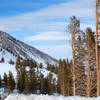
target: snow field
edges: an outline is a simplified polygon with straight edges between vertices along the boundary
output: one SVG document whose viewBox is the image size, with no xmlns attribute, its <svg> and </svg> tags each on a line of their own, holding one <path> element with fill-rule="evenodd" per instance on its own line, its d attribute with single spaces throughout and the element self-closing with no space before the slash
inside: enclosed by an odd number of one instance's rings
<svg viewBox="0 0 100 100">
<path fill-rule="evenodd" d="M 100 97 L 95 98 L 91 98 L 79 97 L 75 96 L 77 97 L 71 96 L 71 97 L 57 96 L 41 95 L 24 95 L 18 94 L 16 95 L 12 94 L 8 96 L 5 100 L 100 100 Z"/>
</svg>

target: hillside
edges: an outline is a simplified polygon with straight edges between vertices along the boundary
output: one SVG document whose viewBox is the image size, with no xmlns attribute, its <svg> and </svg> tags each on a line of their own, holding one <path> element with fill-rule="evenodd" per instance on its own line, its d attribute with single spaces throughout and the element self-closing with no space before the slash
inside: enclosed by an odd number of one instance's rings
<svg viewBox="0 0 100 100">
<path fill-rule="evenodd" d="M 56 64 L 59 62 L 57 60 L 47 54 L 44 53 L 37 49 L 22 42 L 18 40 L 16 40 L 16 39 L 5 32 L 0 31 L 0 44 L 2 48 L 3 48 L 12 54 L 14 55 L 12 56 L 17 56 L 15 57 L 19 56 L 24 59 L 29 58 L 27 59 L 31 59 L 31 58 L 36 61 L 40 63 L 44 63 L 47 64 L 48 63 L 52 64 Z"/>
<path fill-rule="evenodd" d="M 16 74 L 15 67 L 16 60 L 19 55 L 21 59 L 31 59 L 35 61 L 39 64 L 41 63 L 43 64 L 43 68 L 42 69 L 38 69 L 45 75 L 43 76 L 47 76 L 49 72 L 49 70 L 48 72 L 46 68 L 45 68 L 48 63 L 53 64 L 51 65 L 58 64 L 58 61 L 52 57 L 47 54 L 44 53 L 37 49 L 22 42 L 18 40 L 16 40 L 16 39 L 5 32 L 0 31 L 0 59 L 1 61 L 3 57 L 4 58 L 4 62 L 0 61 L 0 67 L 2 67 L 0 71 L 0 74 L 3 75 L 5 71 L 7 73 L 9 72 L 7 71 L 12 71 L 15 77 Z M 14 63 L 13 65 L 11 64 L 9 64 L 9 63 L 11 59 Z"/>
</svg>

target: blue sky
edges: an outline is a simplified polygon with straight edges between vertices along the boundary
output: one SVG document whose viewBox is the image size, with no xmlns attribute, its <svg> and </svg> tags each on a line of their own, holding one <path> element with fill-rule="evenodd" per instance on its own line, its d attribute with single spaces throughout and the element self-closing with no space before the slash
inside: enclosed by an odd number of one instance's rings
<svg viewBox="0 0 100 100">
<path fill-rule="evenodd" d="M 48 54 L 58 59 L 61 58 L 71 58 L 71 47 L 70 40 L 71 38 L 68 32 L 67 27 L 71 16 L 75 15 L 76 17 L 80 19 L 81 23 L 81 27 L 84 31 L 85 29 L 85 28 L 89 26 L 95 31 L 95 5 L 94 0 L 0 0 L 0 30 L 7 32 L 18 39 L 43 51 Z"/>
</svg>

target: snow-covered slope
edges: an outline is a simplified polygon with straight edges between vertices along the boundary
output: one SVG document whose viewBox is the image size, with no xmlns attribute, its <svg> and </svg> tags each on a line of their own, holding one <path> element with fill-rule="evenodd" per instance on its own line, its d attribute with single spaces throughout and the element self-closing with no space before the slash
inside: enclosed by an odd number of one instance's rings
<svg viewBox="0 0 100 100">
<path fill-rule="evenodd" d="M 0 62 L 0 75 L 3 76 L 3 75 L 6 71 L 7 75 L 10 70 L 14 75 L 15 77 L 16 75 L 15 64 L 13 64 L 13 65 L 9 63 L 10 61 L 11 60 L 15 62 L 16 62 L 16 57 L 12 55 L 14 54 L 12 54 L 6 50 L 4 49 L 0 46 L 0 59 L 1 61 L 2 57 L 4 58 L 4 62 Z"/>
<path fill-rule="evenodd" d="M 43 63 L 43 68 L 41 69 L 40 67 L 39 69 L 45 77 L 51 72 L 46 69 L 46 65 L 47 63 L 54 64 L 58 64 L 58 61 L 50 56 L 40 51 L 35 48 L 28 45 L 22 42 L 17 40 L 8 34 L 4 32 L 0 31 L 0 74 L 2 77 L 5 71 L 8 75 L 8 72 L 11 71 L 14 75 L 15 78 L 16 76 L 15 64 L 11 64 L 9 63 L 11 59 L 14 63 L 17 63 L 16 62 L 16 60 L 19 55 L 22 59 L 31 59 L 35 60 L 38 64 Z M 55 74 L 53 73 L 52 73 L 54 78 L 57 78 Z M 1 59 L 4 58 L 4 62 L 1 62 Z"/>
<path fill-rule="evenodd" d="M 43 95 L 29 95 L 31 96 L 27 95 L 28 96 L 24 95 L 10 95 L 4 100 L 100 100 L 100 97 L 95 98 L 91 98 L 79 97 L 73 97 L 75 96 L 71 97 L 57 96 L 53 96 Z"/>
<path fill-rule="evenodd" d="M 48 63 L 52 64 L 56 64 L 59 62 L 57 60 L 47 54 L 44 53 L 37 49 L 22 42 L 18 40 L 16 40 L 16 39 L 5 32 L 0 31 L 0 44 L 2 47 L 3 48 L 7 50 L 15 56 L 19 56 L 24 59 L 24 58 L 27 59 L 25 58 L 31 59 L 31 58 L 37 62 L 40 63 L 47 64 Z"/>
</svg>

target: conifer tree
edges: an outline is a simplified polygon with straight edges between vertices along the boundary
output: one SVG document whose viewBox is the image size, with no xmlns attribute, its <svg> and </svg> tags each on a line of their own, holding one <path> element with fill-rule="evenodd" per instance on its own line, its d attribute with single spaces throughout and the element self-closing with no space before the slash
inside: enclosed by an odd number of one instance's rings
<svg viewBox="0 0 100 100">
<path fill-rule="evenodd" d="M 41 94 L 43 94 L 44 81 L 44 77 L 42 73 L 40 73 L 39 79 L 40 87 L 39 85 L 40 89 L 39 89 Z"/>
<path fill-rule="evenodd" d="M 29 78 L 28 73 L 25 73 L 25 89 L 24 90 L 25 94 L 31 93 L 30 92 L 30 82 Z"/>
<path fill-rule="evenodd" d="M 3 80 L 3 87 L 6 88 L 7 88 L 7 75 L 8 74 L 4 73 Z"/>
<path fill-rule="evenodd" d="M 17 60 L 16 61 L 16 68 L 18 74 L 21 64 L 20 57 L 18 56 Z"/>
<path fill-rule="evenodd" d="M 21 68 L 20 74 L 17 75 L 17 88 L 21 94 L 22 92 L 23 94 L 25 87 L 25 69 L 23 68 Z"/>
<path fill-rule="evenodd" d="M 73 95 L 76 96 L 76 95 L 85 96 L 86 94 L 86 81 L 85 76 L 86 78 L 85 74 L 86 62 L 86 53 L 85 49 L 86 51 L 85 44 L 85 34 L 84 32 L 80 30 L 80 24 L 79 19 L 77 19 L 74 15 L 71 19 L 70 23 L 68 27 L 69 31 L 71 34 L 72 40 L 71 38 L 72 43 L 72 47 L 73 63 Z"/>
<path fill-rule="evenodd" d="M 11 93 L 15 88 L 15 82 L 12 72 L 9 72 L 8 78 L 7 81 L 7 88 L 9 93 Z"/>
<path fill-rule="evenodd" d="M 50 95 L 54 93 L 53 81 L 52 74 L 51 72 L 50 72 L 47 78 L 48 78 L 48 85 L 49 89 L 48 87 L 49 91 L 48 89 Z"/>
<path fill-rule="evenodd" d="M 91 28 L 88 27 L 86 30 L 86 42 L 88 51 L 87 49 L 88 60 L 88 64 L 87 75 L 87 96 L 90 97 L 94 95 L 94 91 L 93 93 L 92 90 L 93 92 L 96 87 L 96 78 L 94 78 L 96 74 L 95 71 L 96 73 L 95 65 L 96 67 L 96 62 L 95 64 L 96 61 L 95 50 L 94 46 L 95 48 L 95 40 L 94 33 L 93 33 Z M 94 82 L 95 80 L 95 84 Z"/>
<path fill-rule="evenodd" d="M 43 94 L 49 94 L 49 87 L 48 82 L 48 78 L 46 78 L 48 77 L 44 78 L 44 85 L 43 90 Z"/>
<path fill-rule="evenodd" d="M 78 19 L 74 16 L 70 18 L 72 19 L 71 20 L 69 26 L 68 24 L 68 29 L 71 34 L 72 45 L 72 49 L 73 63 L 73 95 L 76 96 L 76 87 L 77 89 L 76 82 L 76 78 L 77 80 L 76 75 L 76 58 L 77 54 L 76 56 L 77 52 L 77 49 L 76 51 L 77 45 L 77 41 L 76 43 L 77 39 L 76 36 L 77 38 L 77 33 L 79 33 L 80 29 L 80 23 Z"/>
<path fill-rule="evenodd" d="M 58 76 L 58 84 L 60 91 L 61 94 L 65 96 L 73 95 L 72 94 L 72 82 L 73 84 L 72 80 L 72 76 L 71 63 L 69 63 L 68 59 L 67 61 L 63 60 L 64 61 L 60 60 L 59 59 L 59 63 Z"/>
<path fill-rule="evenodd" d="M 2 87 L 2 83 L 1 74 L 0 77 L 0 89 Z"/>
<path fill-rule="evenodd" d="M 37 82 L 35 73 L 34 68 L 34 66 L 30 66 L 29 75 L 30 85 L 30 89 L 31 93 L 35 93 L 36 89 L 36 86 Z"/>
</svg>

